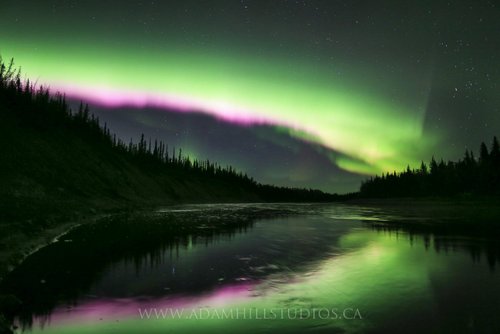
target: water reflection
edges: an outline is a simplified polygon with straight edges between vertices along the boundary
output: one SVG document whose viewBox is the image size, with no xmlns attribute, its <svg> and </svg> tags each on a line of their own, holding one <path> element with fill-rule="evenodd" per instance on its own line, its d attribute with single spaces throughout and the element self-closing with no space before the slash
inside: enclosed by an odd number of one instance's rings
<svg viewBox="0 0 500 334">
<path fill-rule="evenodd" d="M 410 218 L 378 208 L 338 205 L 236 206 L 193 206 L 162 210 L 153 214 L 117 217 L 74 230 L 58 242 L 31 257 L 4 282 L 1 290 L 17 294 L 26 304 L 17 314 L 20 324 L 47 333 L 58 332 L 128 332 L 163 333 L 166 329 L 188 333 L 198 330 L 218 332 L 222 330 L 249 332 L 302 332 L 306 331 L 343 332 L 418 332 L 434 330 L 438 332 L 474 332 L 500 328 L 494 312 L 500 305 L 500 281 L 494 269 L 499 257 L 498 239 L 479 237 L 464 237 L 442 228 L 433 230 L 418 223 L 408 224 Z M 220 320 L 141 319 L 136 310 L 158 308 L 190 308 L 231 309 L 238 308 L 259 310 L 282 309 L 359 309 L 363 318 L 356 321 L 338 318 L 295 320 L 230 319 Z"/>
<path fill-rule="evenodd" d="M 473 263 L 484 261 L 488 264 L 491 270 L 495 270 L 500 260 L 500 239 L 492 237 L 478 236 L 465 236 L 459 232 L 449 228 L 438 228 L 427 225 L 422 226 L 419 224 L 412 225 L 412 224 L 401 223 L 397 220 L 384 222 L 378 221 L 364 220 L 372 229 L 386 235 L 391 238 L 402 238 L 408 241 L 412 245 L 416 244 L 421 245 L 427 250 L 431 249 L 437 253 L 459 252 L 465 252 L 469 253 Z"/>
<path fill-rule="evenodd" d="M 181 251 L 200 245 L 206 247 L 221 240 L 231 240 L 237 233 L 245 233 L 252 225 L 255 219 L 271 214 L 275 215 L 286 214 L 285 210 L 270 212 L 262 210 L 258 212 L 239 210 L 234 210 L 229 213 L 212 210 L 211 215 L 158 213 L 153 214 L 121 215 L 103 219 L 94 224 L 80 227 L 69 232 L 57 242 L 32 255 L 2 282 L 1 288 L 2 294 L 13 294 L 22 301 L 22 307 L 9 316 L 16 315 L 23 328 L 30 328 L 34 316 L 45 324 L 56 305 L 66 304 L 72 307 L 82 301 L 95 296 L 88 290 L 108 270 L 112 271 L 118 266 L 125 266 L 127 271 L 138 273 L 149 268 L 157 268 L 165 262 L 165 257 L 178 258 Z M 208 289 L 215 283 L 208 280 L 206 275 L 196 275 L 187 280 L 179 280 L 174 288 L 179 291 L 185 290 L 195 293 Z M 126 297 L 135 294 L 123 284 L 134 283 L 133 279 L 128 281 L 115 277 L 115 281 L 127 291 Z M 165 295 L 165 290 L 148 290 L 148 294 Z M 111 298 L 115 287 L 113 282 L 109 287 L 109 293 Z M 218 217 L 216 226 L 212 226 L 213 215 Z"/>
</svg>

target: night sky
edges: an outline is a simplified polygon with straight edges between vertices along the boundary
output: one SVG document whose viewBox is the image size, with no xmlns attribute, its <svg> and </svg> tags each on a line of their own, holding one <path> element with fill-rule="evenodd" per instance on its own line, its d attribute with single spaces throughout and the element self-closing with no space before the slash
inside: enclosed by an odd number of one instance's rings
<svg viewBox="0 0 500 334">
<path fill-rule="evenodd" d="M 197 158 L 208 158 L 237 167 L 261 181 L 274 184 L 316 188 L 336 192 L 354 191 L 366 176 L 417 165 L 433 156 L 446 159 L 459 159 L 467 147 L 476 151 L 480 143 L 500 134 L 500 4 L 490 1 L 130 1 L 2 1 L 0 5 L 0 53 L 4 59 L 14 57 L 27 77 L 64 93 L 76 102 L 82 99 L 123 139 L 138 138 L 142 132 L 154 138 L 161 138 Z"/>
</svg>

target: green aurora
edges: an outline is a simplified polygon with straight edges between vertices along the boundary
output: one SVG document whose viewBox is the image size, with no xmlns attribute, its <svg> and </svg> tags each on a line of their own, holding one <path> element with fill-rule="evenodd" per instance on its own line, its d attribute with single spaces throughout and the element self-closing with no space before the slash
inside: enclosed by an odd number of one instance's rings
<svg viewBox="0 0 500 334">
<path fill-rule="evenodd" d="M 0 54 L 5 59 L 12 57 L 30 79 L 65 93 L 68 97 L 89 102 L 96 113 L 124 140 L 139 136 L 142 130 L 146 136 L 158 137 L 186 151 L 239 168 L 265 183 L 304 187 L 315 187 L 334 192 L 355 191 L 366 175 L 404 169 L 408 164 L 415 168 L 432 157 L 458 160 L 466 149 L 476 151 L 481 142 L 498 134 L 499 112 L 498 11 L 493 2 L 412 2 L 384 4 L 318 0 L 302 1 L 219 0 L 202 2 L 194 0 L 160 2 L 156 1 L 12 1 L 6 0 L 0 11 Z M 194 120 L 205 116 L 192 112 L 203 112 L 215 121 L 223 120 L 227 140 L 199 137 L 201 123 L 180 141 L 176 135 Z M 132 124 L 132 119 L 149 118 L 153 109 L 165 109 L 165 117 L 155 114 L 151 128 Z M 279 138 L 280 145 L 254 137 L 263 124 Z M 111 107 L 134 110 L 142 116 L 111 112 Z M 183 118 L 172 131 L 165 129 L 165 121 Z M 298 143 L 312 153 L 298 154 L 291 149 Z M 229 136 L 229 129 L 241 130 L 241 136 Z M 190 115 L 172 114 L 173 109 Z M 126 129 L 119 126 L 128 121 Z"/>
<path fill-rule="evenodd" d="M 64 43 L 65 47 L 52 43 L 33 42 L 28 45 L 1 39 L 2 55 L 9 58 L 13 57 L 30 79 L 73 97 L 106 105 L 156 106 L 173 108 L 185 111 L 200 111 L 237 124 L 268 124 L 287 129 L 291 135 L 342 154 L 331 158 L 341 168 L 354 173 L 372 174 L 402 169 L 409 163 L 415 166 L 428 155 L 428 150 L 437 139 L 424 131 L 426 101 L 424 96 L 418 106 L 393 102 L 390 98 L 372 92 L 366 84 L 355 78 L 346 82 L 335 74 L 335 68 L 318 68 L 316 64 L 306 61 L 254 56 L 237 52 L 187 48 L 176 45 L 155 50 L 110 47 L 105 45 L 88 45 Z"/>
</svg>

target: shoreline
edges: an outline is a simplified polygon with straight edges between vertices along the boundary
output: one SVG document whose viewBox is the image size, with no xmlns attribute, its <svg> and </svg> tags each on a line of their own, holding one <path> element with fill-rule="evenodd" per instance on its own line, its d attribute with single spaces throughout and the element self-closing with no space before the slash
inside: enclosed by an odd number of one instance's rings
<svg viewBox="0 0 500 334">
<path fill-rule="evenodd" d="M 5 242 L 2 240 L 4 247 L 8 249 L 8 251 L 0 251 L 0 281 L 27 258 L 41 249 L 57 241 L 61 237 L 68 233 L 73 229 L 84 224 L 87 224 L 96 221 L 103 216 L 99 216 L 101 215 L 89 218 L 88 217 L 69 222 L 63 223 L 44 230 L 38 235 L 34 237 L 30 237 L 20 232 L 14 233 L 7 238 L 14 239 L 14 242 Z M 15 246 L 11 244 L 15 242 Z"/>
<path fill-rule="evenodd" d="M 487 237 L 498 240 L 500 236 L 500 198 L 441 198 L 353 199 L 339 202 L 321 203 L 306 202 L 297 204 L 312 204 L 356 206 L 379 210 L 381 215 L 387 215 L 387 221 L 365 222 L 374 228 L 383 230 L 400 229 L 409 232 L 458 235 L 474 237 Z M 34 234 L 27 234 L 20 230 L 1 240 L 3 246 L 0 252 L 0 283 L 13 270 L 20 265 L 29 257 L 44 248 L 56 242 L 77 227 L 95 223 L 104 218 L 109 218 L 123 213 L 127 213 L 137 216 L 159 209 L 181 205 L 219 204 L 217 205 L 246 204 L 251 205 L 264 204 L 275 205 L 288 203 L 258 203 L 246 202 L 218 203 L 203 202 L 195 203 L 170 202 L 159 205 L 158 204 L 98 210 L 92 210 L 92 214 L 85 214 L 68 221 L 56 219 L 50 227 L 41 229 Z M 267 209 L 253 211 L 245 209 L 241 217 L 267 217 Z M 192 227 L 201 223 L 195 218 L 188 227 Z M 271 209 L 271 214 L 279 214 L 280 210 Z M 2 329 L 1 318 L 0 312 L 0 329 Z M 368 210 L 367 215 L 372 211 Z M 377 211 L 372 212 L 377 215 Z"/>
<path fill-rule="evenodd" d="M 461 197 L 451 198 L 436 197 L 414 198 L 358 198 L 341 201 L 323 202 L 317 204 L 364 206 L 384 209 L 411 216 L 423 216 L 432 217 L 436 212 L 446 217 L 475 220 L 483 224 L 487 221 L 490 226 L 494 220 L 500 221 L 500 197 L 468 198 Z M 48 228 L 42 229 L 35 235 L 29 235 L 20 231 L 16 231 L 10 235 L 7 233 L 5 238 L 1 240 L 2 246 L 0 253 L 0 282 L 4 276 L 28 257 L 40 249 L 54 242 L 59 238 L 78 226 L 95 222 L 102 218 L 110 216 L 127 211 L 139 212 L 144 210 L 179 205 L 214 204 L 263 204 L 262 202 L 248 202 L 244 201 L 236 202 L 180 202 L 172 202 L 156 203 L 148 205 L 143 204 L 126 207 L 114 207 L 107 209 L 100 209 L 91 214 L 83 214 L 75 219 L 54 224 Z M 465 225 L 477 227 L 477 223 L 465 224 Z M 315 202 L 305 202 L 301 204 L 315 204 Z M 287 203 L 268 203 L 264 204 L 286 204 Z M 495 225 L 500 229 L 500 223 Z M 464 224 L 460 224 L 462 228 Z"/>
</svg>

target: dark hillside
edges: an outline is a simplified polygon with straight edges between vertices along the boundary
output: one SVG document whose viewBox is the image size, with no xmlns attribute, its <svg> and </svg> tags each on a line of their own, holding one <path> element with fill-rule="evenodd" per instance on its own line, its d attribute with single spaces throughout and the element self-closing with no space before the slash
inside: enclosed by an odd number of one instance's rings
<svg viewBox="0 0 500 334">
<path fill-rule="evenodd" d="M 2 63 L 0 75 L 0 134 L 3 145 L 0 155 L 0 221 L 5 222 L 27 219 L 31 221 L 58 214 L 70 214 L 104 209 L 183 202 L 294 201 L 318 201 L 333 200 L 334 196 L 317 191 L 274 187 L 259 184 L 247 176 L 237 172 L 231 167 L 223 167 L 209 161 L 194 161 L 177 151 L 168 148 L 167 144 L 143 138 L 137 143 L 125 143 L 115 138 L 90 112 L 87 107 L 81 106 L 78 111 L 71 111 L 62 95 L 50 95 L 48 90 L 34 86 L 28 82 L 23 83 L 12 65 Z"/>
</svg>

